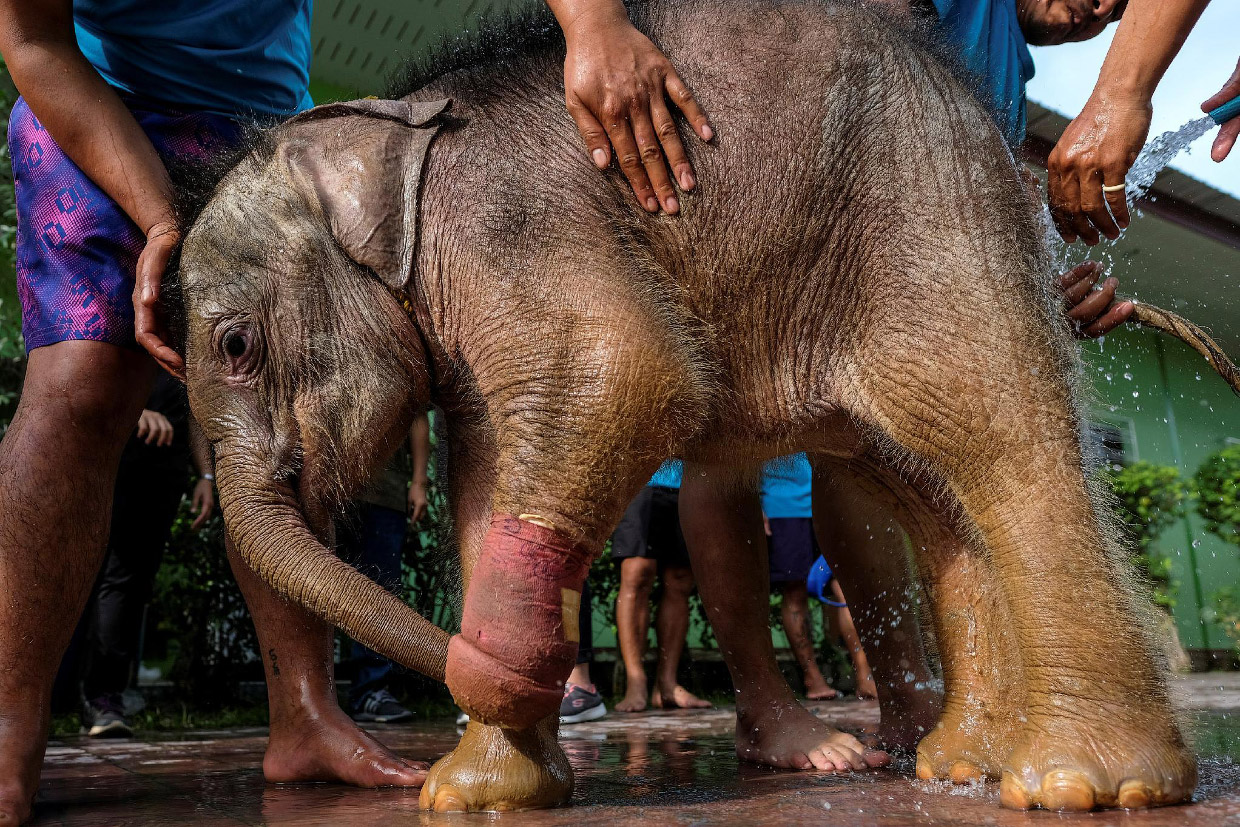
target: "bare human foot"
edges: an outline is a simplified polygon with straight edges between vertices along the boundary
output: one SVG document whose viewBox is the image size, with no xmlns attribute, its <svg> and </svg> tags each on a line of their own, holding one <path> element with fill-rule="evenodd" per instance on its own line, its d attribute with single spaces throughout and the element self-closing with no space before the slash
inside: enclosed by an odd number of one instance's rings
<svg viewBox="0 0 1240 827">
<path fill-rule="evenodd" d="M 366 788 L 389 786 L 418 787 L 425 781 L 429 768 L 428 763 L 402 759 L 360 728 L 338 707 L 331 707 L 325 713 L 301 718 L 297 723 L 273 724 L 263 766 L 265 779 L 270 783 L 336 782 Z"/>
<path fill-rule="evenodd" d="M 839 694 L 837 690 L 830 686 L 819 670 L 805 673 L 806 698 L 812 701 L 829 700 L 837 698 Z"/>
<path fill-rule="evenodd" d="M 712 704 L 707 701 L 696 697 L 682 686 L 677 684 L 665 695 L 661 688 L 656 686 L 651 695 L 651 706 L 657 709 L 672 709 L 676 708 L 689 709 L 698 709 L 711 708 Z"/>
<path fill-rule="evenodd" d="M 838 772 L 859 771 L 889 764 L 890 758 L 884 751 L 868 749 L 855 737 L 831 727 L 795 702 L 766 707 L 761 714 L 751 715 L 738 709 L 736 740 L 736 749 L 740 759 L 778 768 L 804 770 L 814 769 Z"/>
<path fill-rule="evenodd" d="M 648 701 L 644 676 L 641 681 L 631 680 L 627 681 L 626 693 L 623 699 L 615 705 L 615 709 L 620 712 L 633 713 L 640 712 L 646 709 Z"/>
</svg>

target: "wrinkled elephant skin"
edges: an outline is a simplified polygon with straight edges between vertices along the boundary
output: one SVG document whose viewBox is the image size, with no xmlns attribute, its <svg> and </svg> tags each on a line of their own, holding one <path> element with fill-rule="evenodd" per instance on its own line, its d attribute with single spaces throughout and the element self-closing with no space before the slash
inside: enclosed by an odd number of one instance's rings
<svg viewBox="0 0 1240 827">
<path fill-rule="evenodd" d="M 1076 398 L 1077 354 L 1050 291 L 1049 262 L 1017 168 L 987 114 L 950 72 L 905 33 L 859 5 L 704 0 L 634 7 L 634 18 L 669 55 L 713 119 L 715 141 L 686 143 L 700 182 L 675 218 L 643 214 L 615 170 L 599 175 L 563 109 L 562 52 L 534 37 L 502 58 L 441 74 L 401 101 L 359 101 L 270 130 L 214 191 L 187 236 L 181 264 L 190 402 L 216 450 L 221 508 L 242 557 L 270 584 L 375 650 L 440 678 L 446 669 L 464 709 L 481 717 L 429 778 L 424 803 L 436 809 L 517 809 L 565 802 L 572 779 L 544 715 L 571 666 L 573 594 L 627 503 L 667 455 L 686 459 L 686 497 L 726 499 L 767 458 L 805 449 L 819 472 L 839 475 L 876 509 L 889 509 L 914 539 L 946 672 L 943 719 L 919 749 L 918 774 L 962 780 L 998 774 L 1007 807 L 1141 807 L 1188 800 L 1196 779 L 1113 534 L 1085 473 Z M 467 591 L 467 637 L 456 643 L 328 551 L 330 518 L 392 450 L 416 410 L 433 400 L 448 413 L 455 521 Z M 862 769 L 874 762 L 850 736 L 812 726 L 791 705 L 753 710 L 743 690 L 737 700 L 746 757 L 778 766 Z M 706 599 L 724 653 L 733 650 L 732 608 L 766 604 L 758 568 Z M 469 579 L 516 571 L 521 588 L 502 612 L 487 612 Z M 513 517 L 540 530 L 525 559 L 490 526 Z M 728 661 L 738 690 L 771 673 L 769 663 Z"/>
</svg>

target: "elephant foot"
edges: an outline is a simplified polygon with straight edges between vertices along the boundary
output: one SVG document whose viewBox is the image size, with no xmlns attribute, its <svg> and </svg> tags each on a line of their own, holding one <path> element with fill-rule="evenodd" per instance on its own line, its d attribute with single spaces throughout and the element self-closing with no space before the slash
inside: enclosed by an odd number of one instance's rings
<svg viewBox="0 0 1240 827">
<path fill-rule="evenodd" d="M 263 764 L 264 776 L 271 783 L 335 782 L 366 788 L 389 786 L 414 787 L 421 786 L 430 767 L 426 764 L 402 759 L 356 725 L 339 707 L 334 706 L 320 715 L 299 716 L 295 722 L 273 723 Z"/>
<path fill-rule="evenodd" d="M 1017 739 L 1022 714 L 1019 710 L 980 704 L 954 705 L 949 703 L 932 731 L 922 738 L 917 747 L 916 776 L 923 780 L 942 779 L 961 785 L 985 779 L 998 780 Z"/>
<path fill-rule="evenodd" d="M 1000 799 L 1003 806 L 1014 809 L 1042 808 L 1061 811 L 1086 811 L 1098 808 L 1140 809 L 1189 801 L 1196 784 L 1196 763 L 1168 712 L 1142 717 L 1122 708 L 1112 708 L 1109 715 L 1084 716 L 1079 714 L 1032 718 L 1024 727 L 1022 739 L 1009 758 L 1002 776 Z"/>
<path fill-rule="evenodd" d="M 420 803 L 423 808 L 441 812 L 465 812 L 482 811 L 503 812 L 553 807 L 568 803 L 573 791 L 573 777 L 567 758 L 556 740 L 557 720 L 550 718 L 527 730 L 507 730 L 470 721 L 457 747 L 433 765 L 421 792 Z"/>
<path fill-rule="evenodd" d="M 736 753 L 743 760 L 783 769 L 847 772 L 884 766 L 890 762 L 890 757 L 884 751 L 866 748 L 856 737 L 827 725 L 795 701 L 768 706 L 758 715 L 737 709 Z"/>
</svg>

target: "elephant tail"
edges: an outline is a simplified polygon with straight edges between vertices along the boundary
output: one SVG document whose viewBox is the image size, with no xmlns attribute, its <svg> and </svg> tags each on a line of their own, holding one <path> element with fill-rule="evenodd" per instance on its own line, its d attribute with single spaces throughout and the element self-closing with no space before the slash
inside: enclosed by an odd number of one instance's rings
<svg viewBox="0 0 1240 827">
<path fill-rule="evenodd" d="M 1178 315 L 1162 308 L 1128 299 L 1134 303 L 1134 310 L 1131 320 L 1143 326 L 1157 330 L 1183 341 L 1203 356 L 1210 365 L 1228 384 L 1235 393 L 1240 397 L 1240 370 L 1221 348 L 1202 328 Z"/>
</svg>

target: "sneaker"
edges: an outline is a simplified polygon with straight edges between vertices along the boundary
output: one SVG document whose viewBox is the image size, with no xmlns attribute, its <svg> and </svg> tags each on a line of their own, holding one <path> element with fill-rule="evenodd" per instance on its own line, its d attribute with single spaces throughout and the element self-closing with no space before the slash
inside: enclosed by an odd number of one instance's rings
<svg viewBox="0 0 1240 827">
<path fill-rule="evenodd" d="M 404 721 L 413 717 L 413 713 L 402 705 L 386 688 L 371 691 L 364 695 L 360 703 L 355 706 L 351 716 L 353 720 L 359 722 L 392 723 Z"/>
<path fill-rule="evenodd" d="M 607 711 L 601 695 L 593 684 L 586 687 L 566 683 L 565 690 L 560 709 L 559 721 L 563 724 L 578 723 L 595 720 L 605 716 Z"/>
<path fill-rule="evenodd" d="M 122 702 L 120 695 L 104 695 L 87 702 L 83 714 L 83 729 L 90 737 L 107 738 L 123 738 L 132 736 L 132 728 L 124 717 Z"/>
</svg>

